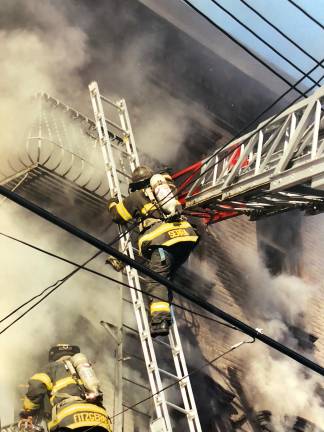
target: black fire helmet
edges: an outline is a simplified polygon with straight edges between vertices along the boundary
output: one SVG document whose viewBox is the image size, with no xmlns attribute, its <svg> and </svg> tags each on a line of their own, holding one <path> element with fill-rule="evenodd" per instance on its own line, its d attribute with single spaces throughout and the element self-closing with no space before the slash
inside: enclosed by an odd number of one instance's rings
<svg viewBox="0 0 324 432">
<path fill-rule="evenodd" d="M 64 356 L 72 356 L 75 354 L 80 353 L 80 349 L 79 346 L 66 344 L 58 344 L 50 348 L 49 353 L 49 360 L 50 362 L 55 361 Z"/>
<path fill-rule="evenodd" d="M 153 170 L 149 167 L 142 165 L 143 166 L 138 166 L 132 173 L 132 180 L 129 186 L 130 190 L 132 191 L 140 189 L 148 185 L 150 179 L 153 175 L 154 174 Z"/>
</svg>

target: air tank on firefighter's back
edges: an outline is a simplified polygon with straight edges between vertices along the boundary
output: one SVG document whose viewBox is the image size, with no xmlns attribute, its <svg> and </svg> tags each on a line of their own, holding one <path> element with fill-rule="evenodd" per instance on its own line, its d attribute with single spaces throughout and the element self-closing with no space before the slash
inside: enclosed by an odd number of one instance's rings
<svg viewBox="0 0 324 432">
<path fill-rule="evenodd" d="M 162 174 L 156 174 L 151 177 L 150 182 L 151 187 L 156 199 L 164 213 L 168 216 L 173 216 L 181 213 L 182 207 L 179 201 L 175 197 L 172 189 L 168 181 Z"/>
<path fill-rule="evenodd" d="M 81 353 L 73 355 L 72 360 L 73 364 L 89 396 L 93 398 L 98 397 L 101 393 L 99 381 L 89 361 L 85 355 Z"/>
</svg>

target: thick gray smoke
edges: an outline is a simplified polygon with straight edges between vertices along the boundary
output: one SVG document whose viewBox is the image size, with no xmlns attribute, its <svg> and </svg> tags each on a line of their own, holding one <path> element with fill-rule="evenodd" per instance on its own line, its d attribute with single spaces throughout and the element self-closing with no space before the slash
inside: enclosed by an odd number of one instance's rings
<svg viewBox="0 0 324 432">
<path fill-rule="evenodd" d="M 307 356 L 311 355 L 300 347 L 296 335 L 291 331 L 294 326 L 310 331 L 312 327 L 312 312 L 311 303 L 317 298 L 322 298 L 322 288 L 318 285 L 307 282 L 301 278 L 286 274 L 272 276 L 264 264 L 256 248 L 256 244 L 245 240 L 230 249 L 232 264 L 241 276 L 240 284 L 245 292 L 244 303 L 241 307 L 242 319 L 249 322 L 254 328 L 262 328 L 266 334 Z M 248 349 L 241 349 L 236 352 L 235 357 L 243 368 L 242 382 L 250 401 L 255 411 L 269 409 L 273 414 L 273 422 L 278 431 L 285 431 L 287 416 L 295 417 L 300 416 L 312 421 L 317 425 L 324 425 L 324 420 L 322 403 L 318 390 L 321 385 L 320 376 L 314 373 L 310 373 L 302 366 L 265 346 L 261 342 L 257 342 Z M 220 270 L 205 262 L 204 271 L 210 280 L 215 281 L 215 298 L 216 304 L 223 306 L 221 297 L 222 289 L 217 275 Z M 216 238 L 224 238 L 227 222 L 212 230 L 212 234 L 218 233 Z M 240 310 L 234 305 L 235 315 Z M 230 340 L 233 341 L 233 335 L 229 334 Z"/>
<path fill-rule="evenodd" d="M 99 33 L 105 28 L 97 29 L 97 19 L 107 12 L 108 5 L 88 8 L 76 2 L 41 0 L 8 0 L 0 3 L 0 55 L 1 77 L 0 83 L 1 161 L 1 177 L 11 176 L 7 161 L 16 161 L 18 153 L 23 154 L 29 127 L 39 114 L 37 104 L 29 101 L 37 92 L 43 91 L 91 116 L 87 85 L 90 80 L 98 80 L 103 92 L 112 97 L 125 97 L 132 105 L 131 116 L 136 125 L 135 134 L 139 147 L 164 163 L 174 159 L 187 134 L 192 118 L 201 119 L 202 115 L 176 98 L 169 95 L 152 82 L 156 69 L 155 54 L 164 37 L 159 29 L 152 31 L 150 37 L 125 32 L 125 23 L 132 24 L 132 13 L 121 6 L 115 10 L 116 15 L 110 23 L 112 40 L 108 40 Z M 1 388 L 0 416 L 3 424 L 13 420 L 13 402 L 17 396 L 17 385 L 22 384 L 42 364 L 46 363 L 47 348 L 52 344 L 63 342 L 78 343 L 96 364 L 96 368 L 104 386 L 107 406 L 111 414 L 114 367 L 113 356 L 114 344 L 98 324 L 99 319 L 116 322 L 118 317 L 116 287 L 80 272 L 38 307 L 1 336 L 2 361 L 0 374 Z M 16 306 L 69 272 L 73 268 L 2 238 L 2 261 L 4 270 L 1 287 L 1 318 Z M 89 257 L 95 250 L 77 242 L 48 224 L 7 202 L 0 207 L 1 226 L 4 231 L 80 262 Z M 100 161 L 89 152 L 87 158 L 101 170 Z M 94 262 L 99 270 L 103 270 L 104 256 Z M 73 129 L 72 124 L 65 129 L 72 137 Z M 123 34 L 123 45 L 118 43 Z M 2 324 L 3 328 L 10 320 Z"/>
</svg>

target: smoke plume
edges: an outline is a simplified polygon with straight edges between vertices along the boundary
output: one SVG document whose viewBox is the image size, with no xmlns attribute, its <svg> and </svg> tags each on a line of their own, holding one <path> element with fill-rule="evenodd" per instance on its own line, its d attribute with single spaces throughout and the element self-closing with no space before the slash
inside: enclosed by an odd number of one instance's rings
<svg viewBox="0 0 324 432">
<path fill-rule="evenodd" d="M 266 334 L 315 361 L 316 353 L 316 343 L 314 354 L 304 347 L 292 329 L 297 328 L 310 332 L 312 328 L 312 312 L 311 303 L 316 297 L 320 298 L 321 287 L 313 283 L 306 282 L 302 278 L 286 274 L 272 276 L 264 265 L 263 261 L 254 244 L 244 240 L 231 249 L 232 264 L 241 276 L 240 285 L 244 287 L 244 301 L 241 306 L 242 319 L 249 322 L 254 328 L 262 328 Z M 291 420 L 297 416 L 303 417 L 319 426 L 324 424 L 323 405 L 319 392 L 321 385 L 320 376 L 308 370 L 296 362 L 269 348 L 260 342 L 256 342 L 248 349 L 239 350 L 235 352 L 235 358 L 243 368 L 242 381 L 250 402 L 255 411 L 270 410 L 272 414 L 272 421 L 276 430 L 284 432 L 287 425 L 287 415 Z M 205 263 L 205 274 L 219 285 L 218 270 Z M 222 226 L 211 232 L 217 238 L 222 238 Z M 219 300 L 221 290 L 216 286 L 215 298 Z M 233 340 L 233 335 L 228 336 Z"/>
</svg>

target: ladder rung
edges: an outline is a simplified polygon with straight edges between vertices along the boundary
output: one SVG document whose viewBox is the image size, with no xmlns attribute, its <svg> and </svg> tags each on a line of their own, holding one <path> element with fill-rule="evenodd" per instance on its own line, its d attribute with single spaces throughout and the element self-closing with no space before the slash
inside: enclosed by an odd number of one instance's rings
<svg viewBox="0 0 324 432">
<path fill-rule="evenodd" d="M 159 368 L 159 371 L 165 375 L 166 375 L 176 380 L 180 379 L 175 375 L 169 372 L 164 370 L 164 369 Z"/>
<path fill-rule="evenodd" d="M 120 106 L 115 103 L 109 99 L 102 95 L 100 95 L 101 99 L 114 107 L 119 110 L 120 108 L 121 110 Z"/>
<path fill-rule="evenodd" d="M 146 390 L 150 391 L 151 389 L 148 387 L 138 382 L 132 380 L 124 376 L 121 378 L 125 381 L 140 387 Z"/>
<path fill-rule="evenodd" d="M 124 327 L 129 330 L 134 332 L 135 333 L 139 334 L 139 331 L 125 324 L 123 324 L 123 328 Z"/>
<path fill-rule="evenodd" d="M 166 404 L 172 407 L 178 411 L 184 413 L 186 415 L 190 415 L 191 413 L 191 411 L 185 409 L 179 406 L 168 401 L 166 401 Z"/>
<path fill-rule="evenodd" d="M 105 121 L 109 124 L 115 128 L 120 131 L 127 136 L 129 135 L 129 132 L 125 130 L 120 126 L 114 122 L 105 118 Z"/>
<path fill-rule="evenodd" d="M 117 150 L 118 151 L 123 154 L 132 161 L 134 161 L 134 156 L 130 154 L 119 145 L 115 144 L 112 142 L 111 144 L 113 148 Z"/>
<path fill-rule="evenodd" d="M 122 171 L 118 169 L 116 169 L 117 172 L 122 175 L 126 177 L 131 180 L 131 176 L 123 171 Z"/>
<path fill-rule="evenodd" d="M 161 340 L 156 338 L 157 339 L 153 339 L 153 342 L 163 345 L 169 348 L 170 350 L 171 348 L 171 346 L 167 343 Z"/>
</svg>

